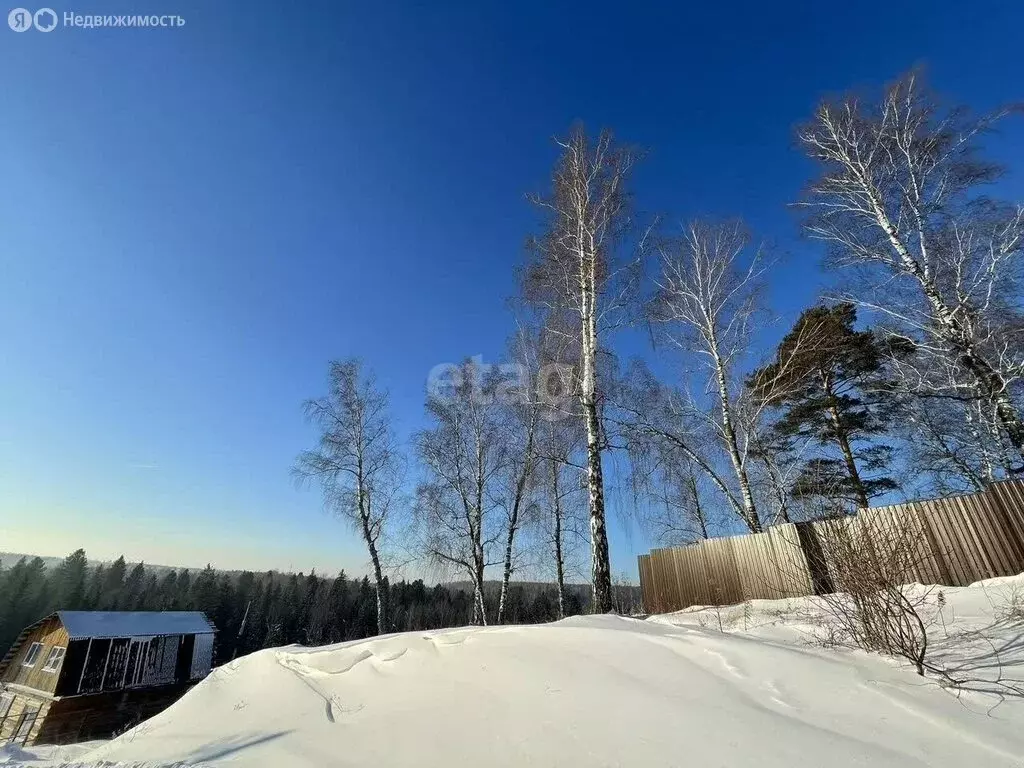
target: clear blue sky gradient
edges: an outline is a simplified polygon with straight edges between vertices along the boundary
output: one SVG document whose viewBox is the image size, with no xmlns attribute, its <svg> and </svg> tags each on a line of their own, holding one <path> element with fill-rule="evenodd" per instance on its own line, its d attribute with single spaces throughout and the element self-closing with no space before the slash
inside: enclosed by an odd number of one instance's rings
<svg viewBox="0 0 1024 768">
<path fill-rule="evenodd" d="M 523 194 L 544 189 L 554 154 L 549 138 L 578 118 L 652 150 L 635 179 L 640 208 L 682 216 L 741 214 L 786 257 L 773 276 L 774 304 L 791 318 L 829 278 L 818 269 L 818 247 L 799 240 L 795 216 L 787 209 L 811 171 L 792 144 L 792 130 L 824 93 L 883 82 L 922 62 L 940 91 L 983 110 L 1022 96 L 1022 3 L 880 3 L 874 7 L 817 3 L 603 4 L 512 3 L 488 4 L 137 2 L 74 5 L 75 13 L 176 13 L 188 21 L 179 29 L 58 29 L 51 33 L 0 31 L 0 136 L 4 152 L 0 199 L 0 549 L 62 554 L 81 544 L 92 555 L 191 565 L 364 571 L 358 539 L 322 511 L 316 492 L 295 490 L 288 473 L 294 455 L 314 439 L 299 413 L 301 399 L 321 393 L 328 359 L 362 355 L 391 391 L 401 435 L 421 425 L 424 380 L 432 365 L 476 354 L 496 361 L 512 326 L 504 301 L 515 289 L 513 271 L 535 218 Z M 635 576 L 635 554 L 648 546 L 642 534 L 616 517 L 612 527 L 613 570 Z M 992 147 L 1021 168 L 1021 126 L 1008 126 Z M 643 342 L 625 338 L 623 355 L 640 350 Z"/>
</svg>

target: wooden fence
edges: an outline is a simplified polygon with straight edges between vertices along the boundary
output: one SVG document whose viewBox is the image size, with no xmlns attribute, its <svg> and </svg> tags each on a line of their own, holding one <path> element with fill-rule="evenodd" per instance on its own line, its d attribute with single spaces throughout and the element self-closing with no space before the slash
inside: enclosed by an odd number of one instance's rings
<svg viewBox="0 0 1024 768">
<path fill-rule="evenodd" d="M 762 533 L 711 539 L 687 546 L 651 550 L 649 554 L 639 556 L 639 570 L 644 609 L 651 613 L 665 613 L 696 605 L 727 605 L 749 600 L 821 594 L 830 590 L 836 566 L 822 553 L 820 542 L 827 534 L 826 526 L 845 525 L 860 530 L 882 546 L 880 531 L 900 531 L 900 535 L 911 539 L 918 550 L 910 562 L 911 579 L 924 583 L 963 586 L 984 579 L 1024 572 L 1024 479 L 997 481 L 982 492 L 897 505 L 861 509 L 856 516 L 837 521 L 777 525 Z"/>
</svg>

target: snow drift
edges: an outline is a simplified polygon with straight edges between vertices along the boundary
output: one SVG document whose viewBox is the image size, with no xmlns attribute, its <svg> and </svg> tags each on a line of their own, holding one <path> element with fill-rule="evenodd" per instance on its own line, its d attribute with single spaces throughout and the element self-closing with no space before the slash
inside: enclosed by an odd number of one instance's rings
<svg viewBox="0 0 1024 768">
<path fill-rule="evenodd" d="M 988 697 L 970 693 L 958 698 L 886 660 L 864 654 L 830 651 L 798 643 L 746 636 L 703 626 L 699 611 L 645 621 L 608 616 L 574 618 L 549 625 L 460 629 L 395 635 L 321 648 L 288 647 L 262 651 L 219 668 L 168 711 L 80 759 L 123 763 L 279 766 L 640 765 L 760 766 L 766 768 L 800 765 L 869 766 L 1020 766 L 1024 748 L 1024 713 L 1016 701 L 994 709 Z M 760 604 L 761 616 L 776 615 Z"/>
</svg>

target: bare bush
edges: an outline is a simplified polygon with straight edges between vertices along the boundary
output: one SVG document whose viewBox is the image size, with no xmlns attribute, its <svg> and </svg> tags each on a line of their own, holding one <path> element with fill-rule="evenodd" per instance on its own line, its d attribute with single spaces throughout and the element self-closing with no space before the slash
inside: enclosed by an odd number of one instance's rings
<svg viewBox="0 0 1024 768">
<path fill-rule="evenodd" d="M 815 526 L 820 545 L 822 565 L 827 570 L 834 590 L 821 597 L 822 606 L 834 625 L 830 641 L 909 660 L 922 677 L 927 669 L 928 640 L 926 619 L 937 599 L 932 590 L 913 583 L 927 553 L 924 544 L 924 531 L 918 520 L 909 514 L 895 519 L 868 516 L 863 513 L 857 518 L 841 518 L 825 521 Z"/>
</svg>

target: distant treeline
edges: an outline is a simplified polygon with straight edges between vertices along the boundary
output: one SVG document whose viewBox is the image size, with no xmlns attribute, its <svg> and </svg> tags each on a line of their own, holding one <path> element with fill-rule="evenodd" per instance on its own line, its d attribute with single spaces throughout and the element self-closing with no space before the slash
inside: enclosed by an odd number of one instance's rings
<svg viewBox="0 0 1024 768">
<path fill-rule="evenodd" d="M 222 572 L 209 566 L 200 570 L 158 568 L 160 574 L 142 564 L 128 565 L 123 556 L 109 564 L 89 565 L 84 550 L 78 548 L 55 567 L 48 568 L 42 558 L 21 557 L 17 562 L 0 562 L 0 656 L 11 645 L 23 628 L 55 610 L 201 610 L 217 627 L 216 663 L 263 648 L 295 643 L 314 645 L 360 639 L 377 634 L 376 594 L 368 578 L 348 579 L 343 572 L 334 578 L 320 577 L 314 573 Z M 433 629 L 469 624 L 473 611 L 473 593 L 461 585 L 426 586 L 422 580 L 391 584 L 392 632 Z M 553 584 L 512 584 L 505 615 L 505 623 L 538 623 L 555 619 L 558 603 Z M 587 587 L 567 588 L 566 615 L 575 615 L 587 609 Z"/>
</svg>

